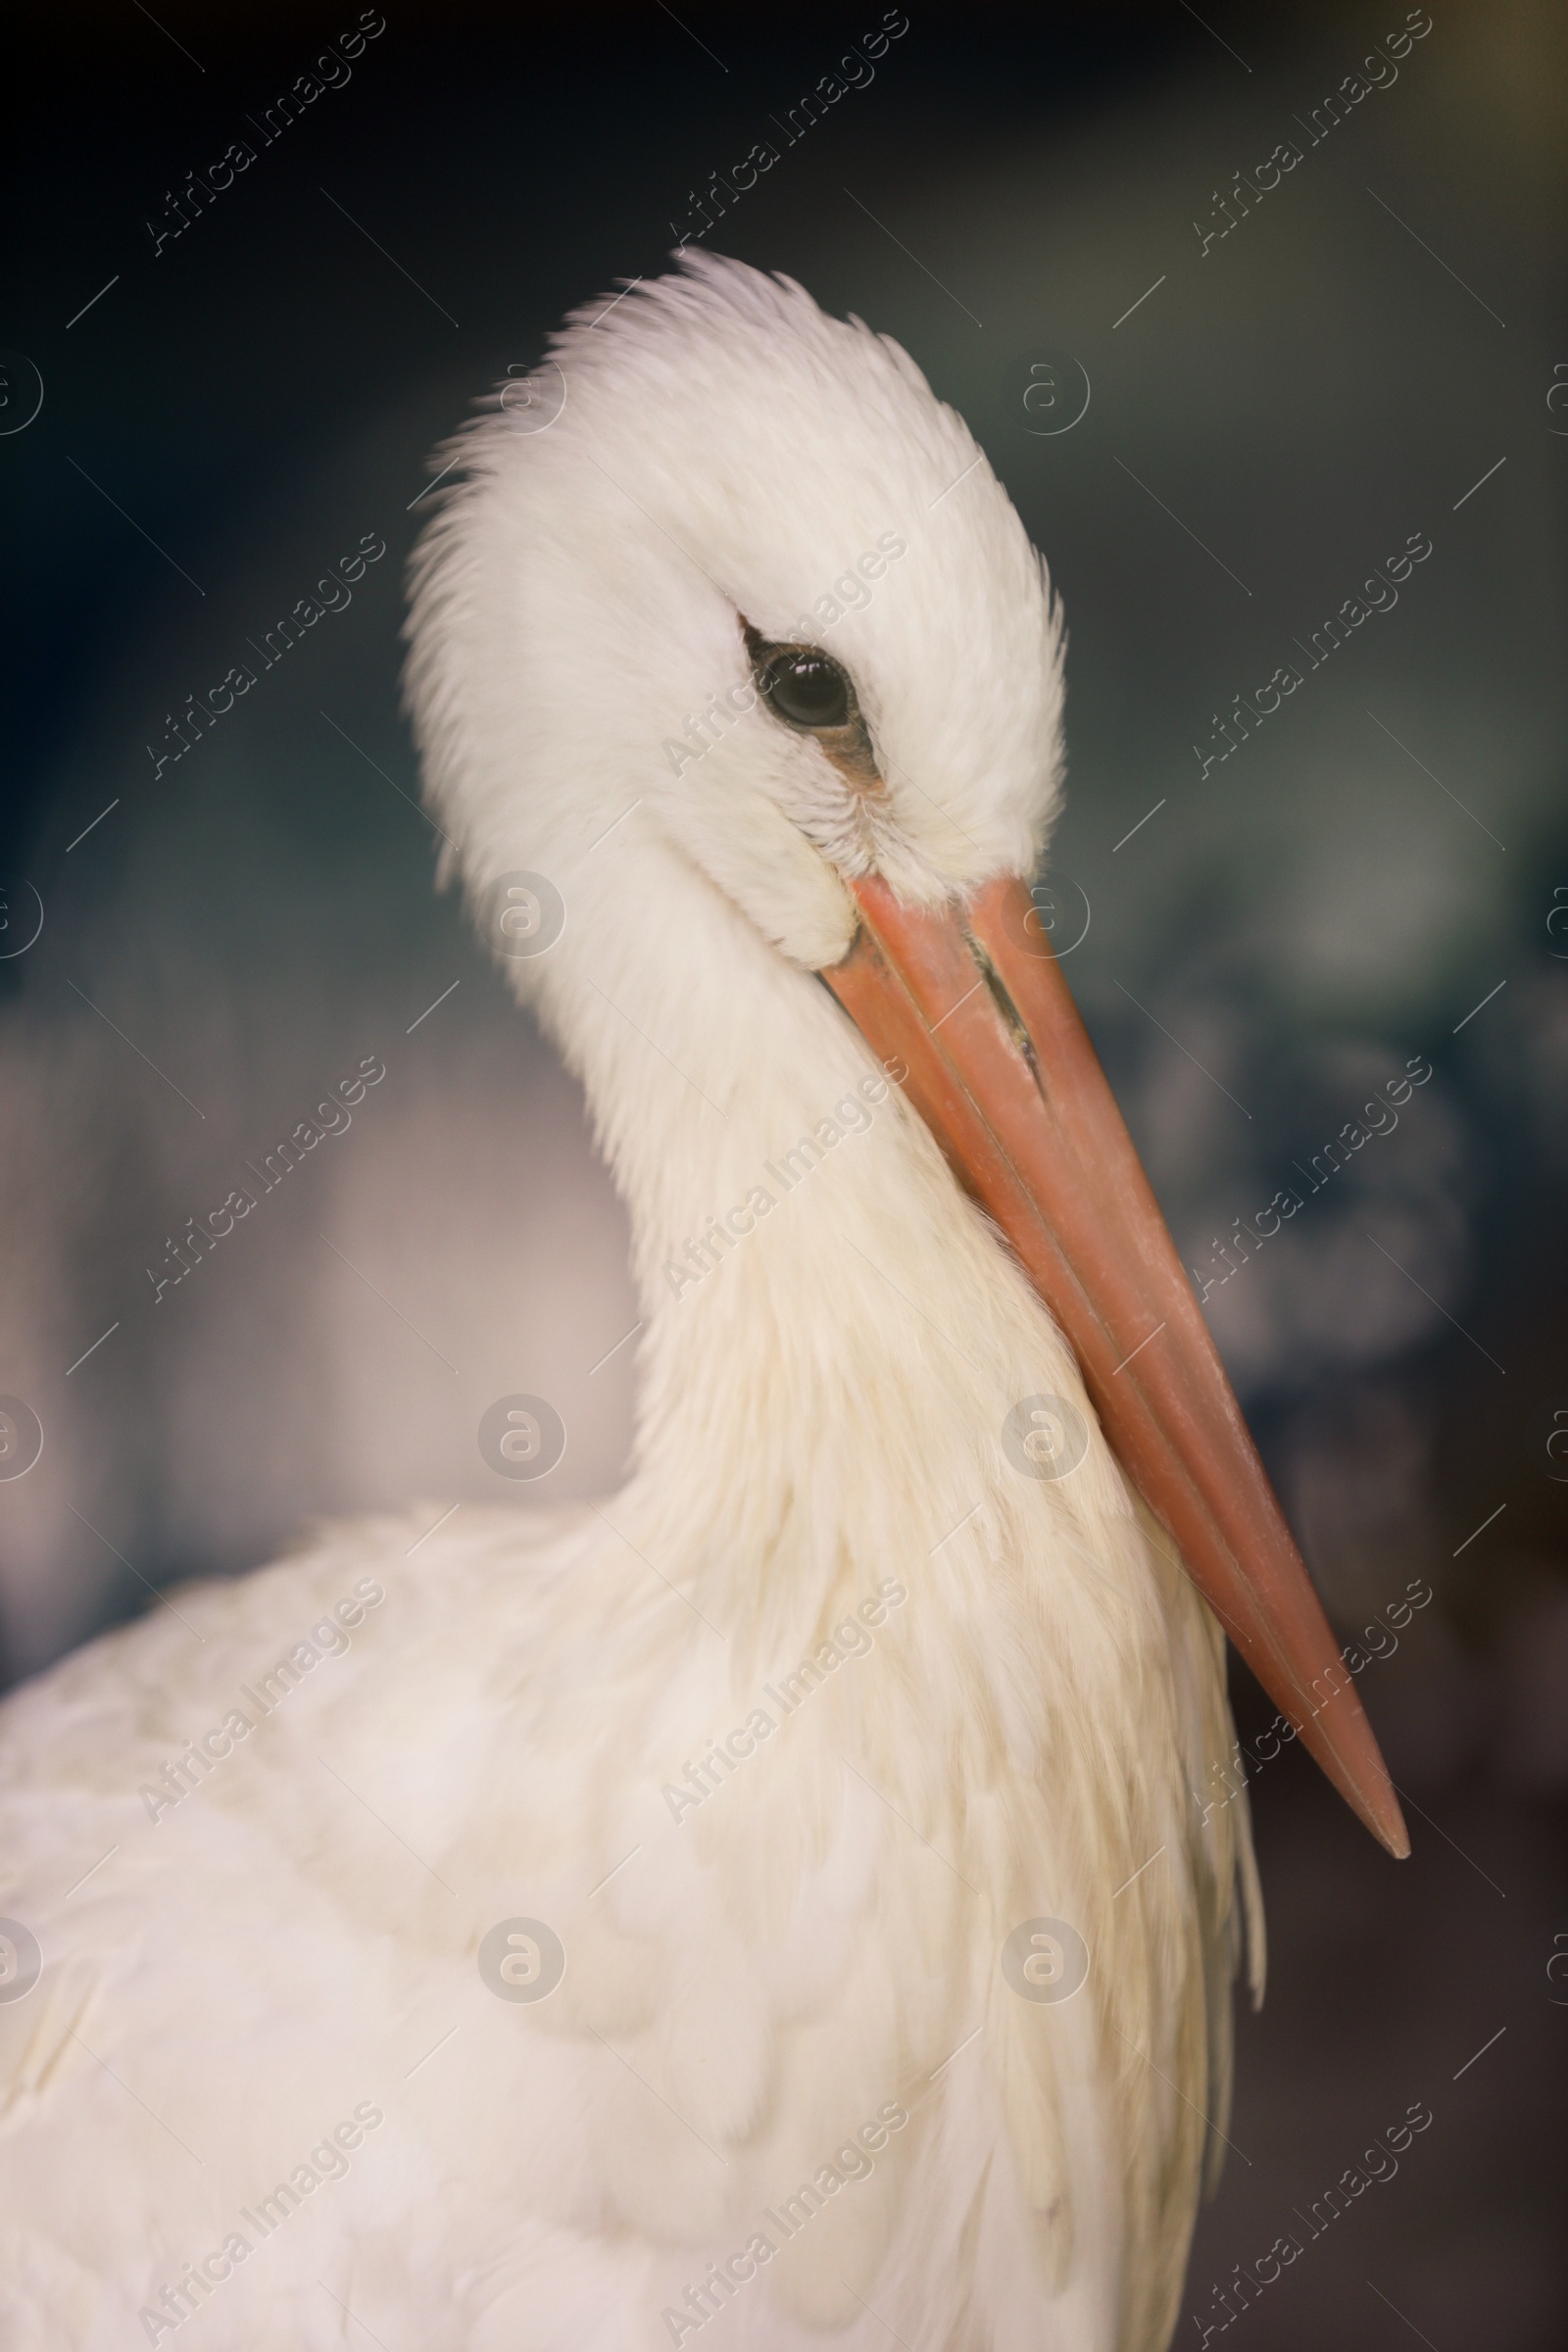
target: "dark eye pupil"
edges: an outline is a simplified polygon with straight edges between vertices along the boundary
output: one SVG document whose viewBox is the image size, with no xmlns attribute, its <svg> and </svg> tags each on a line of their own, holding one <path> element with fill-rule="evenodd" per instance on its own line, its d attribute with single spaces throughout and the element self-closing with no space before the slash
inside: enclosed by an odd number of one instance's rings
<svg viewBox="0 0 1568 2352">
<path fill-rule="evenodd" d="M 816 653 L 792 653 L 779 657 L 767 666 L 766 688 L 781 715 L 800 726 L 830 727 L 848 724 L 849 709 L 846 679 L 836 663 Z"/>
</svg>

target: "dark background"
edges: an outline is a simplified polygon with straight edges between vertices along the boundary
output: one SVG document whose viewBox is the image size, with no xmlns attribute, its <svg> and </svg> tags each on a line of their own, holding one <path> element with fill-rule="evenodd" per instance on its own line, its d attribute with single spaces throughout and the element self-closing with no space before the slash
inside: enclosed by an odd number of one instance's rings
<svg viewBox="0 0 1568 2352">
<path fill-rule="evenodd" d="M 1445 6 L 1397 73 L 1314 144 L 1305 122 L 1404 9 L 932 9 L 914 4 L 908 30 L 708 239 L 893 332 L 974 426 L 1050 561 L 1068 612 L 1070 800 L 1052 861 L 1094 911 L 1068 968 L 1290 1512 L 1347 1639 L 1415 1583 L 1436 1593 L 1360 1684 L 1409 1809 L 1415 1855 L 1396 1868 L 1292 1750 L 1263 1770 L 1252 1797 L 1273 1946 L 1268 2006 L 1242 2019 L 1232 2158 L 1201 2229 L 1178 2341 L 1200 2338 L 1218 2283 L 1293 2230 L 1306 2251 L 1235 2326 L 1254 2347 L 1553 2348 L 1565 2339 L 1561 2095 L 1568 1977 L 1561 1832 L 1568 1782 L 1568 1466 L 1547 1446 L 1568 1391 L 1563 1177 L 1568 1165 L 1568 910 L 1559 511 L 1568 433 L 1568 343 L 1560 321 L 1562 19 L 1544 6 Z M 579 1102 L 432 886 L 432 844 L 396 701 L 402 572 L 431 445 L 573 305 L 662 264 L 693 190 L 745 156 L 881 10 L 493 12 L 390 4 L 354 69 L 156 256 L 146 226 L 359 13 L 125 5 L 12 23 L 7 388 L 0 479 L 6 509 L 6 940 L 42 935 L 0 964 L 1 1386 L 38 1412 L 47 1442 L 34 1472 L 0 1489 L 0 1587 L 10 1673 L 29 1673 L 178 1574 L 251 1566 L 316 1514 L 372 1503 L 486 1495 L 473 1422 L 502 1391 L 549 1394 L 572 1431 L 559 1491 L 596 1493 L 615 1478 L 628 1438 L 632 1350 L 598 1362 L 634 1319 L 619 1210 L 586 1145 Z M 353 1126 L 156 1309 L 145 1268 L 364 1054 L 388 1064 Z M 186 760 L 156 777 L 146 747 L 366 531 L 389 554 Z M 1434 553 L 1254 737 L 1204 776 L 1193 748 L 1417 531 Z M 1297 2216 L 1415 2100 L 1434 2116 L 1399 2167 L 1315 2240 Z M 1315 1193 L 1297 1174 L 1412 1056 L 1436 1072 L 1385 1133 Z M 1092 395 L 1070 431 L 1037 435 L 1022 398 L 1041 351 L 1072 355 Z M 1303 161 L 1221 241 L 1217 198 L 1290 137 Z M 1217 1244 L 1288 1185 L 1303 1207 L 1226 1281 Z M 1237 1671 L 1244 1741 L 1270 1712 Z"/>
</svg>

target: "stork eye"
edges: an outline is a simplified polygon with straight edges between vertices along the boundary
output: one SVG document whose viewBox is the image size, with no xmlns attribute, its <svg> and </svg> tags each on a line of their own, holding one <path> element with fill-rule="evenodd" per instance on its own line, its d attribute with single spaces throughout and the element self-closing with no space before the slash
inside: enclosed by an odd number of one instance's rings
<svg viewBox="0 0 1568 2352">
<path fill-rule="evenodd" d="M 768 648 L 760 645 L 753 651 L 754 670 L 759 687 L 781 718 L 796 727 L 813 730 L 844 728 L 852 722 L 853 697 L 849 678 L 840 665 L 818 650 L 810 647 Z"/>
<path fill-rule="evenodd" d="M 741 612 L 738 616 L 755 685 L 780 721 L 797 731 L 817 736 L 824 754 L 858 793 L 885 794 L 867 722 L 850 672 L 819 648 L 807 642 L 766 640 Z"/>
</svg>

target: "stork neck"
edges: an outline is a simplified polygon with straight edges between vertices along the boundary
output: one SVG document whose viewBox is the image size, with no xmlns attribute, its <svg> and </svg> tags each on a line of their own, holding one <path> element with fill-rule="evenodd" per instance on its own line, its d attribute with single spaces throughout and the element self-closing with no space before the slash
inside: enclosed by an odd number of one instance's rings
<svg viewBox="0 0 1568 2352">
<path fill-rule="evenodd" d="M 826 989 L 766 950 L 765 988 L 739 985 L 687 1030 L 681 1070 L 666 1057 L 676 1027 L 607 1021 L 600 1032 L 614 1070 L 588 1073 L 611 1160 L 629 1206 L 643 1313 L 636 1468 L 626 1504 L 642 1516 L 651 1557 L 709 1580 L 712 1610 L 746 1609 L 757 1588 L 735 1579 L 738 1555 L 792 1590 L 806 1612 L 848 1575 L 871 1588 L 889 1544 L 916 1560 L 1010 1475 L 1000 1462 L 999 1431 L 1020 1396 L 1077 1387 L 1066 1349 L 1033 1295 L 960 1193 L 928 1131 Z"/>
</svg>

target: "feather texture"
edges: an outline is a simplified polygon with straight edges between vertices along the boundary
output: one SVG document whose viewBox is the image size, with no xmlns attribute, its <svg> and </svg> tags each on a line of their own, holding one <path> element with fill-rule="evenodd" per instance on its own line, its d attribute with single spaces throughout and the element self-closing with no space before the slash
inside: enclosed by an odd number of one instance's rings
<svg viewBox="0 0 1568 2352">
<path fill-rule="evenodd" d="M 416 564 L 409 690 L 431 794 L 482 921 L 498 876 L 545 873 L 567 910 L 551 953 L 508 966 L 586 1087 L 601 1143 L 629 1205 L 645 1320 L 635 1462 L 622 1492 L 583 1511 L 475 1510 L 418 1543 L 438 1509 L 339 1527 L 239 1585 L 199 1584 L 17 1694 L 3 1711 L 6 1910 L 38 1936 L 43 1977 L 0 2013 L 1 2290 L 15 2352 L 168 2340 L 307 2352 L 375 2334 L 436 2352 L 635 2351 L 719 2329 L 737 2352 L 881 2346 L 889 2327 L 942 2352 L 1153 2352 L 1169 2339 L 1209 2135 L 1224 2131 L 1242 1899 L 1257 1924 L 1244 1799 L 1207 1815 L 1195 1794 L 1233 1748 L 1217 1628 L 1112 1460 L 1061 1334 L 814 973 L 849 943 L 853 856 L 932 905 L 999 871 L 1031 871 L 1060 794 L 1060 628 L 1041 564 L 969 435 L 892 344 L 821 316 L 799 289 L 707 256 L 567 327 L 553 358 L 565 405 L 477 418 Z M 866 851 L 820 751 L 732 704 L 699 758 L 685 720 L 747 679 L 737 613 L 781 640 L 808 614 L 855 675 L 887 779 Z M 1070 1477 L 1024 1477 L 1003 1444 L 1008 1413 L 1041 1393 L 1075 1406 L 1089 1446 Z M 497 1999 L 483 1939 L 508 1920 L 545 1922 L 566 1962 L 548 1999 Z M 1088 1974 L 1070 1999 L 1034 1999 L 1003 1963 L 1014 1932 L 1049 1919 L 1081 1936 Z M 885 536 L 904 542 L 863 603 L 832 589 Z"/>
</svg>

